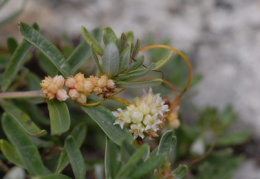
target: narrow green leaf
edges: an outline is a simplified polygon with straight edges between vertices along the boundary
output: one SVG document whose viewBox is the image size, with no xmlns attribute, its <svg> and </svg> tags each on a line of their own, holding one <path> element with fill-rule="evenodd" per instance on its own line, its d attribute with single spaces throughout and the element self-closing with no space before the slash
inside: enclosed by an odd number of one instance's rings
<svg viewBox="0 0 260 179">
<path fill-rule="evenodd" d="M 140 48 L 140 42 L 138 38 L 136 42 L 136 43 L 133 49 L 131 56 L 132 59 L 136 57 L 134 56 L 137 56 L 139 52 Z"/>
<path fill-rule="evenodd" d="M 142 66 L 142 65 L 144 61 L 144 56 L 141 56 L 141 57 L 137 59 L 137 61 L 133 63 L 131 67 L 129 68 L 128 72 L 135 70 L 141 66 Z"/>
<path fill-rule="evenodd" d="M 90 58 L 91 54 L 90 47 L 83 38 L 82 42 L 76 47 L 76 48 L 68 58 L 68 63 L 72 70 L 72 74 L 73 74 L 81 67 L 83 63 L 87 62 Z M 102 33 L 100 28 L 93 29 L 91 33 L 97 41 L 100 42 L 102 37 Z"/>
<path fill-rule="evenodd" d="M 100 28 L 96 28 L 92 30 L 91 33 L 96 40 L 100 43 L 102 39 L 102 29 Z"/>
<path fill-rule="evenodd" d="M 239 132 L 236 132 L 223 137 L 218 138 L 216 142 L 216 146 L 226 146 L 237 145 L 245 143 L 250 138 L 251 134 L 249 131 L 243 131 Z"/>
<path fill-rule="evenodd" d="M 159 142 L 158 148 L 157 155 L 159 154 L 163 154 L 167 156 L 168 156 L 171 148 L 175 145 L 176 145 L 177 139 L 174 135 L 173 137 L 173 131 L 171 130 L 169 130 L 165 132 L 161 138 L 160 143 Z"/>
<path fill-rule="evenodd" d="M 71 54 L 68 58 L 68 62 L 70 67 L 73 75 L 82 65 L 85 62 L 89 59 L 90 55 L 90 48 L 88 44 L 87 44 L 85 40 L 82 40 L 81 42 Z"/>
<path fill-rule="evenodd" d="M 116 178 L 122 178 L 128 176 L 131 172 L 137 163 L 141 160 L 143 155 L 143 154 L 148 150 L 146 149 L 150 147 L 146 144 L 143 145 L 134 153 L 126 164 L 122 166 L 117 175 Z"/>
<path fill-rule="evenodd" d="M 102 73 L 102 68 L 100 64 L 97 56 L 96 53 L 93 48 L 93 45 L 91 45 L 91 53 L 95 63 L 97 67 L 99 72 Z"/>
<path fill-rule="evenodd" d="M 9 56 L 1 56 L 0 59 L 0 69 L 6 68 L 9 62 Z M 3 73 L 0 74 L 3 75 Z M 2 81 L 3 80 L 0 81 L 1 83 Z"/>
<path fill-rule="evenodd" d="M 62 75 L 66 77 L 71 75 L 71 70 L 67 62 L 61 53 L 54 44 L 47 39 L 41 34 L 37 31 L 32 28 L 28 25 L 22 22 L 19 23 L 20 27 L 20 31 L 24 36 L 24 38 L 32 44 L 36 46 L 39 50 L 41 50 L 44 55 L 49 58 L 49 59 L 53 64 L 62 74 Z"/>
<path fill-rule="evenodd" d="M 150 172 L 154 171 L 154 169 L 158 167 L 161 163 L 165 157 L 165 156 L 160 154 L 160 155 L 157 156 L 146 161 L 140 165 L 139 164 L 138 168 L 131 173 L 130 176 L 131 179 L 138 179 L 146 175 Z"/>
<path fill-rule="evenodd" d="M 50 117 L 51 125 L 51 135 L 60 135 L 68 130 L 70 126 L 70 117 L 68 108 L 65 102 L 59 102 L 58 100 L 54 99 L 52 100 L 48 100 L 48 108 Z"/>
<path fill-rule="evenodd" d="M 3 129 L 7 137 L 11 142 L 14 146 L 17 152 L 19 157 L 22 161 L 24 165 L 32 176 L 39 175 L 43 175 L 44 173 L 44 166 L 41 159 L 38 151 L 36 147 L 25 132 L 24 131 L 11 116 L 6 113 L 5 112 L 2 119 L 2 123 Z"/>
<path fill-rule="evenodd" d="M 116 34 L 114 32 L 111 27 L 107 27 L 103 29 L 103 41 L 105 45 L 107 45 L 111 42 L 116 42 L 117 38 Z"/>
<path fill-rule="evenodd" d="M 173 178 L 175 179 L 183 179 L 185 177 L 188 170 L 187 166 L 185 165 L 180 165 L 179 167 L 178 165 L 178 169 L 177 167 L 173 172 L 173 174 L 177 175 Z"/>
<path fill-rule="evenodd" d="M 107 74 L 109 78 L 111 78 L 118 74 L 119 67 L 119 52 L 117 47 L 115 43 L 109 43 L 105 48 L 104 53 L 102 59 L 102 71 L 106 74 Z"/>
<path fill-rule="evenodd" d="M 14 37 L 8 37 L 7 42 L 8 48 L 10 53 L 13 54 L 14 53 L 16 48 L 18 47 L 18 43 Z"/>
<path fill-rule="evenodd" d="M 11 84 L 17 75 L 17 74 L 24 64 L 26 60 L 31 48 L 31 44 L 25 40 L 24 39 L 21 43 L 15 50 L 10 58 L 8 65 L 5 70 L 3 79 L 2 84 L 2 90 L 4 91 L 8 90 L 7 89 Z M 29 26 L 29 27 L 33 29 L 33 28 Z M 35 26 L 35 25 L 36 24 L 32 25 Z M 35 31 L 37 31 L 36 29 Z"/>
<path fill-rule="evenodd" d="M 16 165 L 20 167 L 24 168 L 24 165 L 22 161 L 18 155 L 16 151 L 14 146 L 8 142 L 2 139 L 0 141 L 0 147 L 1 151 L 3 154 L 7 159 L 7 160 Z"/>
<path fill-rule="evenodd" d="M 174 52 L 170 52 L 170 53 L 160 60 L 156 62 L 154 70 L 157 70 L 158 69 L 166 63 L 171 57 L 173 53 Z"/>
<path fill-rule="evenodd" d="M 131 47 L 132 42 L 133 44 L 134 39 L 134 35 L 132 31 L 127 32 L 124 34 L 126 34 L 127 42 Z"/>
<path fill-rule="evenodd" d="M 118 145 L 122 145 L 121 144 L 125 138 L 127 140 L 131 143 L 133 142 L 133 138 L 129 131 L 126 128 L 122 129 L 121 129 L 119 125 L 114 125 L 114 123 L 116 119 L 114 115 L 112 114 L 110 110 L 101 105 L 96 105 L 98 106 L 94 106 L 88 107 L 82 106 L 81 108 L 96 122 L 110 139 Z M 93 100 L 89 100 L 88 102 L 94 102 Z"/>
<path fill-rule="evenodd" d="M 122 160 L 125 162 L 129 160 L 129 159 L 132 155 L 137 149 L 134 145 L 130 144 L 127 140 L 124 140 L 121 147 L 121 152 Z"/>
<path fill-rule="evenodd" d="M 82 144 L 86 137 L 87 128 L 85 124 L 80 123 L 74 127 L 70 135 L 75 139 L 77 143 L 79 148 L 80 148 Z M 64 168 L 69 164 L 69 160 L 67 155 L 66 150 L 63 149 L 59 158 L 57 167 L 55 173 L 56 174 L 61 173 Z"/>
<path fill-rule="evenodd" d="M 30 135 L 35 136 L 47 134 L 45 130 L 40 130 L 36 124 L 32 121 L 28 115 L 11 103 L 3 100 L 0 100 L 0 104 L 2 107 L 25 131 L 26 132 Z"/>
<path fill-rule="evenodd" d="M 90 47 L 92 44 L 94 49 L 97 54 L 102 55 L 103 53 L 103 49 L 99 43 L 91 34 L 84 26 L 81 26 L 81 31 L 84 38 L 89 45 Z"/>
<path fill-rule="evenodd" d="M 24 0 L 22 5 L 21 8 L 16 11 L 12 13 L 4 19 L 1 21 L 0 22 L 0 27 L 3 26 L 13 20 L 20 15 L 23 11 L 25 7 L 26 1 L 27 0 Z"/>
<path fill-rule="evenodd" d="M 39 65 L 44 72 L 48 75 L 50 76 L 54 76 L 57 75 L 58 71 L 56 68 L 43 53 L 39 51 L 37 51 L 36 54 L 37 57 L 39 61 L 38 60 Z"/>
<path fill-rule="evenodd" d="M 32 177 L 32 179 L 71 179 L 71 178 L 65 175 L 59 174 L 49 174 L 51 175 L 46 175 L 40 176 Z"/>
<path fill-rule="evenodd" d="M 150 87 L 160 85 L 162 83 L 162 79 L 158 78 L 154 78 L 154 79 L 147 80 L 137 81 L 120 81 L 116 82 L 116 85 L 120 88 L 139 88 Z"/>
<path fill-rule="evenodd" d="M 65 148 L 69 159 L 73 170 L 74 175 L 76 179 L 85 179 L 86 174 L 86 170 L 84 160 L 82 155 L 80 151 L 77 143 L 73 137 L 71 136 L 70 136 L 66 139 L 65 144 Z"/>
<path fill-rule="evenodd" d="M 33 73 L 27 73 L 26 75 L 26 79 L 28 86 L 29 90 L 31 91 L 40 90 L 41 88 L 40 83 L 41 81 L 38 76 Z"/>
<path fill-rule="evenodd" d="M 130 47 L 126 48 L 121 54 L 120 57 L 119 68 L 119 72 L 122 72 L 126 70 L 129 64 L 130 60 Z"/>
<path fill-rule="evenodd" d="M 121 35 L 120 42 L 120 46 L 119 50 L 120 48 L 120 53 L 125 50 L 125 49 L 129 47 L 130 48 L 127 42 L 127 38 L 125 34 L 126 33 L 122 33 Z"/>
<path fill-rule="evenodd" d="M 112 141 L 107 137 L 106 144 L 105 161 L 105 171 L 106 179 L 114 179 L 120 167 L 120 163 L 119 161 L 120 159 L 119 146 L 118 146 Z"/>
<path fill-rule="evenodd" d="M 126 74 L 120 75 L 115 79 L 125 81 L 133 80 L 138 78 L 143 77 L 149 73 L 154 69 L 155 65 L 156 64 L 151 64 L 146 68 L 135 70 Z"/>
</svg>

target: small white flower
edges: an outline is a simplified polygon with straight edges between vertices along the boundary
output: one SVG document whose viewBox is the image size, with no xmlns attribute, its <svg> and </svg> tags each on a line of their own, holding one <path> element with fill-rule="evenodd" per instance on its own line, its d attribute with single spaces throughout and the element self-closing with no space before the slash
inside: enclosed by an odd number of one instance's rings
<svg viewBox="0 0 260 179">
<path fill-rule="evenodd" d="M 135 98 L 132 103 L 123 110 L 119 108 L 117 112 L 113 113 L 117 118 L 116 122 L 113 124 L 119 124 L 122 129 L 123 126 L 130 127 L 129 131 L 132 133 L 135 139 L 139 136 L 142 138 L 144 137 L 144 133 L 148 135 L 151 138 L 155 136 L 157 136 L 157 132 L 160 130 L 164 123 L 164 118 L 169 109 L 168 105 L 165 105 L 165 103 L 160 96 L 160 94 L 154 94 L 152 93 L 152 89 L 150 88 L 148 93 L 147 93 L 140 98 Z"/>
</svg>

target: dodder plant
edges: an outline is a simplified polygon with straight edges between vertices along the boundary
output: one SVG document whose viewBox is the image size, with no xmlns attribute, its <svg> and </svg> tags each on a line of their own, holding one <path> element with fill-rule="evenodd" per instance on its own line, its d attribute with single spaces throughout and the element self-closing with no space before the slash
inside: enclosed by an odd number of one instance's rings
<svg viewBox="0 0 260 179">
<path fill-rule="evenodd" d="M 71 125 L 71 117 L 66 102 L 75 108 L 81 108 L 92 120 L 96 122 L 106 135 L 106 149 L 104 162 L 106 178 L 183 178 L 187 171 L 187 167 L 183 165 L 172 169 L 169 156 L 177 141 L 172 131 L 179 127 L 178 112 L 180 104 L 179 100 L 188 88 L 191 81 L 192 69 L 188 60 L 183 54 L 174 48 L 162 45 L 156 45 L 140 48 L 139 39 L 134 43 L 132 32 L 124 33 L 118 38 L 110 27 L 104 28 L 102 32 L 104 47 L 100 45 L 98 35 L 100 31 L 94 30 L 91 34 L 85 27 L 81 28 L 84 39 L 66 59 L 55 45 L 39 33 L 39 28 L 37 24 L 30 26 L 20 21 L 19 28 L 24 38 L 19 46 L 14 38 L 8 38 L 9 49 L 12 54 L 1 80 L 0 104 L 4 111 L 2 115 L 2 127 L 8 140 L 1 139 L 0 144 L 1 150 L 5 158 L 12 163 L 27 170 L 31 178 L 70 178 L 61 173 L 70 162 L 75 178 L 81 179 L 86 177 L 86 171 L 85 160 L 79 148 L 85 140 L 86 128 L 81 122 L 68 134 Z M 190 70 L 190 75 L 186 86 L 183 91 L 179 94 L 173 85 L 161 77 L 153 78 L 148 75 L 153 74 L 162 74 L 159 70 L 170 58 L 173 52 L 177 52 L 187 63 Z M 43 62 L 42 66 L 49 74 L 41 82 L 32 74 L 27 77 L 29 89 L 38 89 L 40 84 L 42 90 L 21 92 L 10 92 L 14 87 L 18 72 L 26 70 L 23 66 L 27 59 L 33 44 L 44 56 L 38 55 Z M 36 144 L 51 146 L 43 138 L 49 135 L 46 130 L 40 128 L 38 124 L 50 126 L 50 136 L 56 136 L 67 135 L 64 146 L 61 150 L 59 157 L 56 161 L 57 165 L 52 168 L 45 166 L 44 156 L 40 156 Z M 144 56 L 139 56 L 139 52 L 154 48 L 165 48 L 172 51 L 162 59 L 148 65 L 144 65 Z M 168 85 L 174 93 L 168 96 L 174 96 L 172 100 L 164 100 L 159 94 L 153 94 L 151 87 L 164 84 Z M 142 97 L 137 97 L 130 103 L 126 97 L 115 96 L 126 90 L 133 90 L 148 87 L 148 89 Z M 96 73 L 88 76 L 78 71 L 91 54 L 96 66 Z M 40 101 L 47 103 L 50 119 L 50 123 L 42 116 L 37 114 L 37 107 L 33 104 Z M 116 101 L 125 105 L 116 111 L 112 111 L 106 107 L 102 103 L 109 100 Z M 23 103 L 32 107 L 27 114 L 17 106 L 17 99 L 25 98 Z M 159 137 L 161 133 L 159 145 L 151 150 L 148 144 L 149 140 Z"/>
</svg>

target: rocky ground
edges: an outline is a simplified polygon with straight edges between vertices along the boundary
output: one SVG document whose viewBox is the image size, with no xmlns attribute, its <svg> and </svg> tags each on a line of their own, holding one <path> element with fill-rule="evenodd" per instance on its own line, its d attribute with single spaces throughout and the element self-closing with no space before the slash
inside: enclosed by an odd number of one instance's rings
<svg viewBox="0 0 260 179">
<path fill-rule="evenodd" d="M 20 20 L 30 23 L 37 21 L 40 25 L 42 30 L 47 36 L 55 38 L 60 36 L 63 32 L 67 33 L 71 36 L 77 36 L 80 32 L 80 26 L 83 25 L 88 28 L 111 26 L 118 35 L 124 31 L 133 30 L 137 37 L 141 39 L 149 32 L 158 40 L 168 38 L 172 39 L 172 46 L 179 49 L 186 51 L 193 64 L 196 73 L 200 73 L 204 74 L 204 79 L 197 88 L 198 94 L 194 99 L 195 103 L 200 106 L 208 105 L 222 108 L 231 103 L 238 115 L 238 121 L 236 128 L 251 130 L 256 138 L 260 138 L 260 50 L 258 49 L 260 45 L 260 0 L 165 0 L 161 1 L 155 0 L 108 0 L 104 1 L 100 0 L 37 0 L 39 1 L 28 0 L 25 11 L 13 22 L 0 29 L 0 43 L 4 44 L 7 35 L 18 35 L 16 22 Z M 242 178 L 255 179 L 259 176 L 259 168 L 254 161 L 250 160 L 242 164 L 234 178 L 238 179 Z M 0 11 L 0 19 L 21 6 L 21 2 L 10 0 L 7 6 Z M 252 172 L 252 176 L 244 174 Z"/>
</svg>

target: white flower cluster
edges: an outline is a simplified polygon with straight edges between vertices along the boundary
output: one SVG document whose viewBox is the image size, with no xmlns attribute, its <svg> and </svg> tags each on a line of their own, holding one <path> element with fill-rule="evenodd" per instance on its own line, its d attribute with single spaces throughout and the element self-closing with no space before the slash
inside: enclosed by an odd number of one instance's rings
<svg viewBox="0 0 260 179">
<path fill-rule="evenodd" d="M 68 77 L 66 81 L 65 80 L 62 76 L 57 76 L 57 75 L 53 78 L 52 78 L 48 76 L 41 82 L 42 92 L 47 95 L 45 96 L 49 99 L 53 99 L 55 97 L 60 101 L 64 101 L 68 98 L 70 98 L 80 103 L 86 103 L 87 97 L 88 96 L 92 93 L 96 93 L 100 98 L 104 98 L 108 97 L 117 90 L 116 86 L 113 80 L 109 79 L 108 79 L 107 75 L 101 75 L 100 77 L 90 76 L 89 78 L 85 78 L 83 73 L 79 73 L 72 77 Z M 64 84 L 69 90 L 68 92 L 64 89 L 63 88 Z"/>
<path fill-rule="evenodd" d="M 113 112 L 114 116 L 117 118 L 114 124 L 118 124 L 122 129 L 124 126 L 128 128 L 131 133 L 133 134 L 135 140 L 139 135 L 142 138 L 144 138 L 146 134 L 150 138 L 158 136 L 157 132 L 161 129 L 164 124 L 166 114 L 169 110 L 169 109 L 168 105 L 165 105 L 165 103 L 160 96 L 160 94 L 154 94 L 152 93 L 152 89 L 150 88 L 148 93 L 145 94 L 141 99 L 137 97 L 134 100 L 127 108 L 123 110 L 119 107 L 118 112 Z"/>
</svg>

